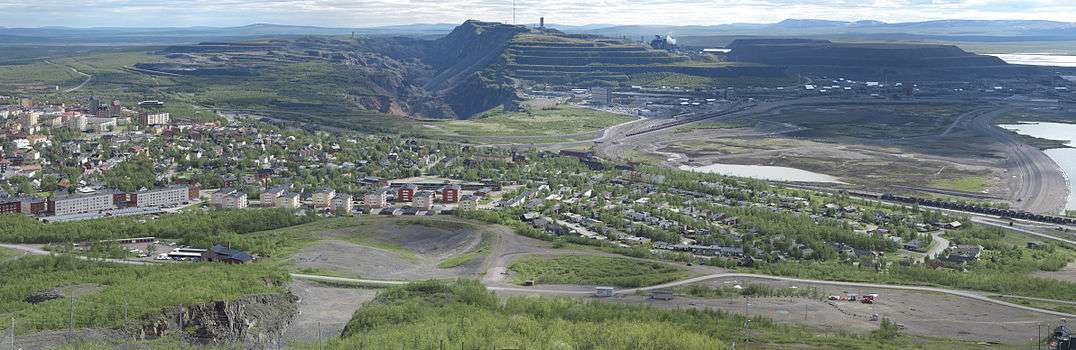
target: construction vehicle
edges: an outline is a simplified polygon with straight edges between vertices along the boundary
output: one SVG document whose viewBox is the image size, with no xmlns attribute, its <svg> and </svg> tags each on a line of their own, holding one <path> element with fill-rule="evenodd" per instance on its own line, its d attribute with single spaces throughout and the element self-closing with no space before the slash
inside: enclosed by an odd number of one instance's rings
<svg viewBox="0 0 1076 350">
<path fill-rule="evenodd" d="M 1071 331 L 1067 324 L 1063 323 L 1055 328 L 1053 332 L 1047 341 L 1047 350 L 1072 350 L 1071 343 Z"/>
</svg>

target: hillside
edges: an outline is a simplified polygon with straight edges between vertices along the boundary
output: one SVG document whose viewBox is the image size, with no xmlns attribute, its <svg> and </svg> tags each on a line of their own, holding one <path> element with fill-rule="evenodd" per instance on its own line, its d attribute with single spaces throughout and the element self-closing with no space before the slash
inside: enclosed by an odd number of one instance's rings
<svg viewBox="0 0 1076 350">
<path fill-rule="evenodd" d="M 786 77 L 782 68 L 724 63 L 709 55 L 684 54 L 654 49 L 642 44 L 597 36 L 573 35 L 554 30 L 467 20 L 446 36 L 434 40 L 400 37 L 346 37 L 312 36 L 230 42 L 226 41 L 167 46 L 156 52 L 158 59 L 132 65 L 129 70 L 175 79 L 181 91 L 195 91 L 197 103 L 214 107 L 277 110 L 315 114 L 348 114 L 355 111 L 372 112 L 412 118 L 465 119 L 499 107 L 509 111 L 517 110 L 520 99 L 517 89 L 529 83 L 543 83 L 584 87 L 599 85 L 628 85 L 642 77 L 653 78 L 655 74 L 702 77 Z"/>
<path fill-rule="evenodd" d="M 996 77 L 1009 77 L 1021 75 L 1044 75 L 1046 71 L 1034 67 L 1010 65 L 996 57 L 971 53 L 952 45 L 889 43 L 838 43 L 825 40 L 803 39 L 736 39 L 727 46 L 732 50 L 726 55 L 726 59 L 737 62 L 786 67 L 792 72 L 823 75 L 836 74 L 858 79 L 877 78 L 880 72 L 893 79 L 915 79 L 924 81 Z"/>
<path fill-rule="evenodd" d="M 997 57 L 972 54 L 955 46 L 947 45 L 912 44 L 880 44 L 834 43 L 826 40 L 768 39 L 741 39 L 732 42 L 728 47 L 733 50 L 728 55 L 729 60 L 776 65 L 834 66 L 877 67 L 928 68 L 1005 66 L 1004 62 Z"/>
<path fill-rule="evenodd" d="M 544 29 L 517 36 L 507 48 L 508 68 L 506 73 L 518 79 L 540 83 L 583 86 L 628 84 L 634 76 L 661 73 L 673 73 L 701 77 L 784 77 L 783 69 L 750 65 L 738 65 L 718 61 L 712 57 L 688 57 L 683 54 L 654 49 L 638 43 L 595 36 L 566 34 L 555 30 Z"/>
</svg>

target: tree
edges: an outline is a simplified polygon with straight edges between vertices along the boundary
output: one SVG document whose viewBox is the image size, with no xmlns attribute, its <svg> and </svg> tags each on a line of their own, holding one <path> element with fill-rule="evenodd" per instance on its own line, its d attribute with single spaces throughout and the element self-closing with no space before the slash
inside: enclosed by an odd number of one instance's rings
<svg viewBox="0 0 1076 350">
<path fill-rule="evenodd" d="M 900 326 L 893 322 L 887 318 L 882 318 L 881 320 L 879 329 L 872 331 L 871 336 L 877 339 L 891 340 L 896 338 L 901 337 Z"/>
</svg>

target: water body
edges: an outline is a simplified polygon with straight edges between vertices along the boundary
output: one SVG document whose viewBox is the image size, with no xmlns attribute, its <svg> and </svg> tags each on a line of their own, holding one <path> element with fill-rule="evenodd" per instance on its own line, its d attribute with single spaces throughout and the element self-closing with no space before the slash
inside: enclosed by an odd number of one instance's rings
<svg viewBox="0 0 1076 350">
<path fill-rule="evenodd" d="M 1076 124 L 1060 123 L 1034 123 L 999 125 L 1001 127 L 1021 134 L 1040 138 L 1063 141 L 1069 146 L 1076 147 Z M 1076 148 L 1063 148 L 1059 149 L 1050 149 L 1043 152 L 1056 162 L 1065 174 L 1068 181 L 1069 189 L 1069 197 L 1066 206 L 1066 210 L 1076 210 L 1076 165 Z"/>
<path fill-rule="evenodd" d="M 685 170 L 719 174 L 729 176 L 743 177 L 775 181 L 800 182 L 841 183 L 836 177 L 794 168 L 774 166 L 746 165 L 724 164 L 713 164 L 704 166 L 694 167 L 685 165 L 680 167 L 681 170 Z"/>
<path fill-rule="evenodd" d="M 1010 64 L 1030 65 L 1041 66 L 1076 67 L 1076 56 L 1068 55 L 1056 55 L 1044 53 L 1016 53 L 1012 54 L 990 54 L 988 55 L 997 57 Z"/>
</svg>

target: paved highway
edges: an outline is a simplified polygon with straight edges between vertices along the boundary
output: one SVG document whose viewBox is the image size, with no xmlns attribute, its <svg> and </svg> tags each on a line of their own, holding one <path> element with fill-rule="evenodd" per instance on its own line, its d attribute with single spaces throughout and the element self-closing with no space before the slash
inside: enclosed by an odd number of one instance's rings
<svg viewBox="0 0 1076 350">
<path fill-rule="evenodd" d="M 1032 307 L 990 298 L 990 293 L 931 287 L 832 281 L 805 279 L 745 273 L 716 273 L 648 287 L 623 289 L 614 292 L 622 295 L 675 287 L 721 278 L 757 278 L 799 283 L 829 285 L 846 287 L 900 290 L 941 293 L 1044 314 L 1069 318 L 1076 318 L 1074 314 Z M 374 287 L 386 287 L 407 284 L 409 281 L 346 278 L 293 273 L 293 278 L 322 282 L 352 284 Z M 579 296 L 592 294 L 591 291 L 540 286 L 532 287 L 509 287 L 494 285 L 487 288 L 494 291 L 536 294 L 561 295 L 572 295 Z M 52 253 L 31 245 L 0 244 L 0 248 L 14 249 L 33 255 L 51 255 Z M 117 259 L 93 259 L 85 257 L 79 259 L 145 266 L 148 262 Z M 1035 298 L 1034 300 L 1063 303 L 1072 302 L 1058 300 Z"/>
<path fill-rule="evenodd" d="M 1037 308 L 1008 302 L 991 298 L 986 293 L 970 291 L 930 287 L 834 281 L 816 280 L 745 273 L 716 273 L 648 287 L 615 290 L 615 294 L 626 295 L 655 290 L 671 288 L 715 279 L 726 278 L 756 278 L 799 283 L 828 285 L 844 287 L 899 290 L 941 293 L 1029 311 L 1069 318 L 1076 317 L 1076 315 L 1062 312 Z M 358 279 L 300 274 L 291 274 L 295 278 L 326 282 L 363 285 L 368 286 L 392 286 L 406 284 L 408 281 L 397 281 Z M 487 288 L 494 291 L 557 295 L 591 295 L 593 291 L 587 291 L 538 286 L 529 288 L 515 287 L 487 286 Z M 1036 298 L 1035 300 L 1064 303 L 1069 302 L 1057 300 Z"/>
</svg>

